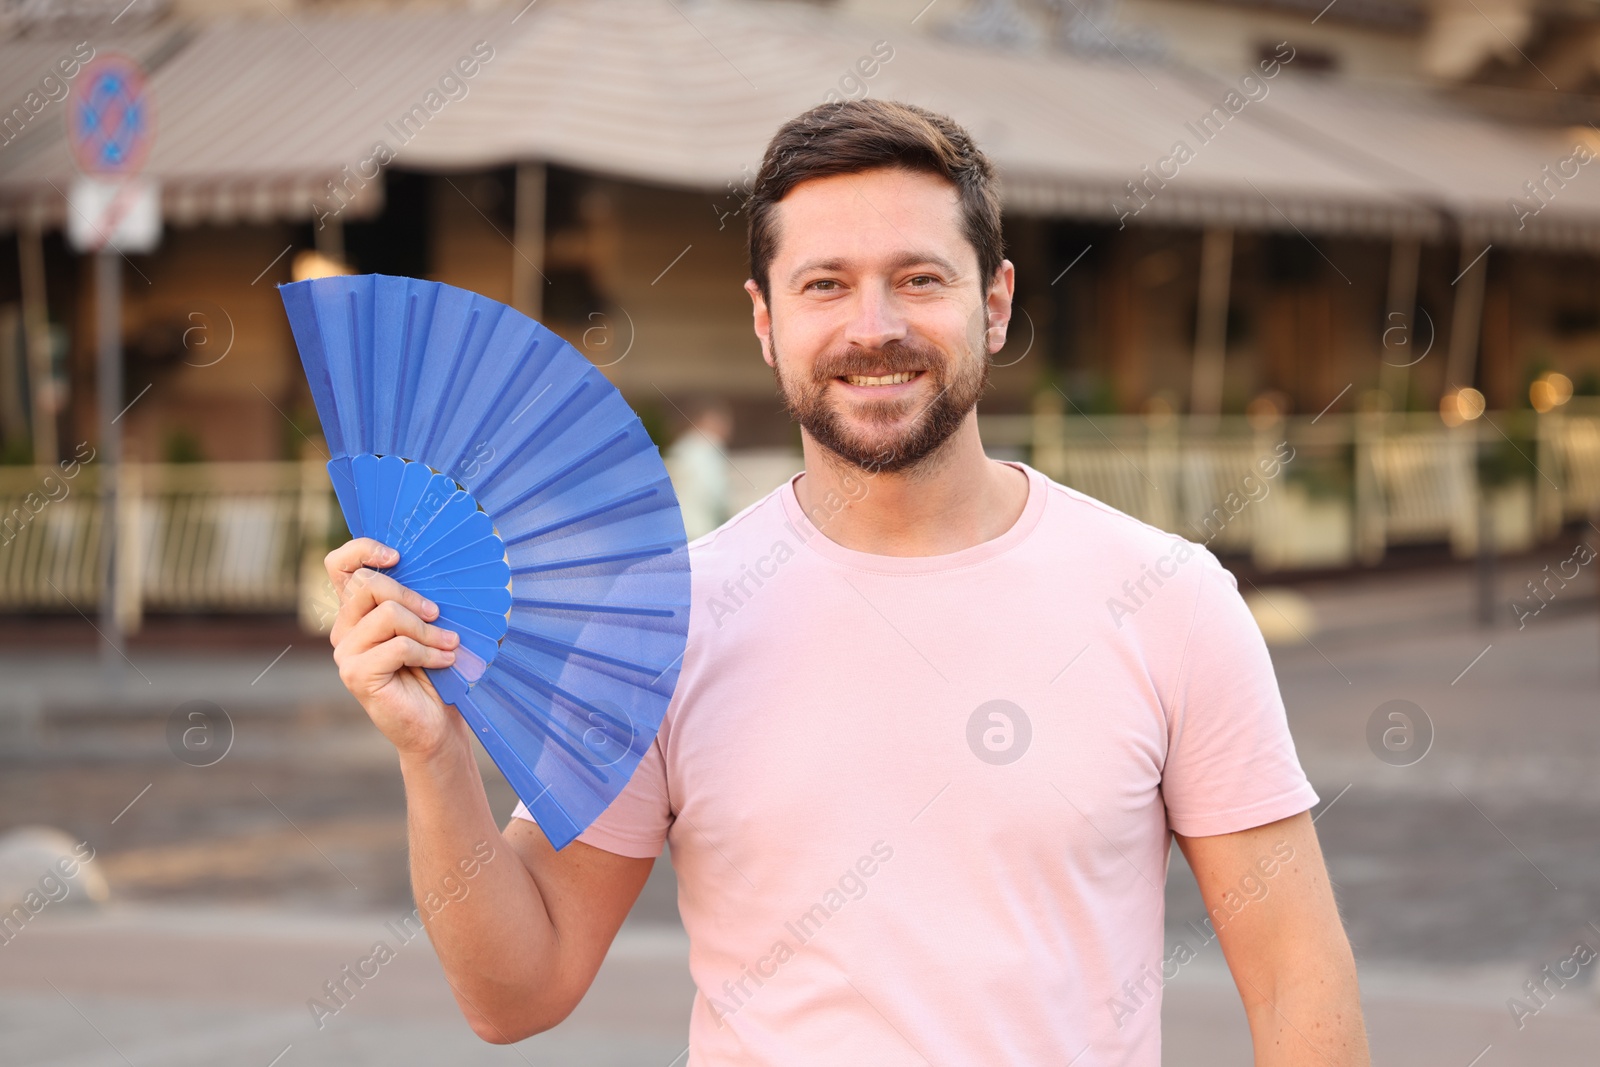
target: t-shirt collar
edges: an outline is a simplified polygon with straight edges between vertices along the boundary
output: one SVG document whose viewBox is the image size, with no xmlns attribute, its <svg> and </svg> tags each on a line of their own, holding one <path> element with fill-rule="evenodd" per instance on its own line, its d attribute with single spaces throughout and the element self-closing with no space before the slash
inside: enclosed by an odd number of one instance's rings
<svg viewBox="0 0 1600 1067">
<path fill-rule="evenodd" d="M 806 548 L 837 564 L 860 571 L 884 574 L 924 574 L 954 570 L 982 563 L 1001 555 L 1024 541 L 1036 526 L 1045 506 L 1048 493 L 1044 476 L 1026 464 L 1007 461 L 1009 465 L 1023 471 L 1029 479 L 1028 497 L 1021 514 L 1011 527 L 996 537 L 954 552 L 929 556 L 895 556 L 864 552 L 844 547 L 826 535 L 827 519 L 848 504 L 844 497 L 814 502 L 812 510 L 818 521 L 807 515 L 798 501 L 795 485 L 805 472 L 796 473 L 780 490 L 779 495 L 788 525 Z"/>
</svg>

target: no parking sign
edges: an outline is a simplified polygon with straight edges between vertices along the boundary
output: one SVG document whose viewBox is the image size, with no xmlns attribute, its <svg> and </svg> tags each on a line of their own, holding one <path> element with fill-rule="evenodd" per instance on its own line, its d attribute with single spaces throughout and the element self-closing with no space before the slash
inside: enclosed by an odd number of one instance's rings
<svg viewBox="0 0 1600 1067">
<path fill-rule="evenodd" d="M 139 176 L 153 141 L 154 118 L 143 70 L 131 57 L 106 53 L 92 61 L 84 70 L 66 116 L 69 148 L 84 176 L 74 182 L 69 198 L 68 237 L 79 251 L 96 251 L 109 246 L 121 252 L 149 252 L 159 241 L 161 227 L 159 190 L 155 182 Z"/>
</svg>

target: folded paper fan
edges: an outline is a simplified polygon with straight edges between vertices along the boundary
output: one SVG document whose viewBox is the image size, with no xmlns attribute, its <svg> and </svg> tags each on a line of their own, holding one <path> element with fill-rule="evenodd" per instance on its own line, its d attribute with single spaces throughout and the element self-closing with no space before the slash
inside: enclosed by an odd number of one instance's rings
<svg viewBox="0 0 1600 1067">
<path fill-rule="evenodd" d="M 279 287 L 332 457 L 327 468 L 352 536 L 369 536 L 398 550 L 401 559 L 387 573 L 440 605 L 436 624 L 461 636 L 453 667 L 425 670 L 443 700 L 457 707 L 556 849 L 566 846 L 617 796 L 655 736 L 677 681 L 689 617 L 689 573 L 683 522 L 659 452 L 622 396 L 576 349 L 539 323 L 494 301 L 451 286 L 406 278 L 369 275 L 329 277 Z"/>
</svg>

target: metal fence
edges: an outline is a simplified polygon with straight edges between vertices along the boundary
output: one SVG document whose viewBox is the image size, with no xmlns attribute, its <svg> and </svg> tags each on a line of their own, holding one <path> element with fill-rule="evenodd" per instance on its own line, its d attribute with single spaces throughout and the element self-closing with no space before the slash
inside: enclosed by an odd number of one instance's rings
<svg viewBox="0 0 1600 1067">
<path fill-rule="evenodd" d="M 1497 551 L 1519 551 L 1554 536 L 1569 520 L 1600 519 L 1600 405 L 1577 400 L 1554 413 L 1498 412 L 1450 429 L 1434 415 L 1365 414 L 1262 420 L 1066 415 L 1046 407 L 1031 415 L 982 417 L 984 441 L 997 452 L 1021 455 L 1050 476 L 1164 530 L 1207 544 L 1220 553 L 1248 554 L 1266 570 L 1375 564 L 1392 546 L 1439 542 L 1466 556 L 1488 535 Z M 309 629 L 325 626 L 331 601 L 321 563 L 337 513 L 323 464 L 312 463 L 124 464 L 119 473 L 116 606 L 125 629 L 135 630 L 145 612 L 298 612 Z M 0 612 L 95 612 L 101 599 L 102 469 L 91 462 L 56 468 L 0 468 Z M 732 459 L 752 494 L 764 493 L 787 477 L 796 464 L 755 453 Z"/>
<path fill-rule="evenodd" d="M 1025 456 L 1044 473 L 1159 528 L 1202 542 L 1219 552 L 1248 554 L 1265 569 L 1345 566 L 1376 563 L 1396 545 L 1447 544 L 1458 556 L 1472 555 L 1486 536 L 1496 552 L 1518 552 L 1557 535 L 1565 523 L 1580 519 L 1600 520 L 1600 403 L 1581 399 L 1551 413 L 1495 412 L 1450 428 L 1436 415 L 1383 413 L 1269 419 L 1068 415 L 1047 401 L 1032 415 L 982 417 L 982 432 L 987 445 Z"/>
<path fill-rule="evenodd" d="M 333 512 L 331 488 L 321 463 L 123 464 L 118 471 L 116 610 L 127 628 L 136 628 L 144 611 L 283 612 L 299 609 L 307 576 L 318 572 Z M 94 611 L 102 596 L 101 554 L 105 529 L 101 495 L 103 469 L 92 462 L 56 468 L 0 468 L 0 611 Z"/>
</svg>

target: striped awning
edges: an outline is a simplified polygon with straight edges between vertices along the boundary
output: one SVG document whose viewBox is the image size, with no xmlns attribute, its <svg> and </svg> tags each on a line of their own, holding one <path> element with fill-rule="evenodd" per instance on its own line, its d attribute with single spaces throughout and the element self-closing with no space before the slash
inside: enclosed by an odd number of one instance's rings
<svg viewBox="0 0 1600 1067">
<path fill-rule="evenodd" d="M 453 172 L 535 159 L 649 183 L 702 190 L 733 211 L 778 124 L 825 99 L 861 95 L 909 101 L 947 113 L 967 127 L 1000 168 L 1008 211 L 1149 223 L 1220 226 L 1433 238 L 1457 229 L 1490 241 L 1546 247 L 1600 248 L 1600 161 L 1583 165 L 1556 186 L 1542 168 L 1569 169 L 1576 144 L 1600 148 L 1595 132 L 1523 127 L 1477 114 L 1426 87 L 1361 83 L 1297 72 L 1290 58 L 1269 78 L 1256 68 L 1205 72 L 1172 61 L 965 46 L 908 27 L 835 16 L 808 4 L 719 0 L 517 0 L 512 6 L 449 12 L 292 13 L 158 30 L 104 43 L 150 61 L 159 133 L 146 171 L 161 181 L 167 220 L 176 225 L 234 220 L 312 219 L 334 207 L 356 218 L 380 206 L 382 165 Z M 0 227 L 28 213 L 57 226 L 73 171 L 56 103 L 14 141 L 0 147 Z M 31 39 L 0 44 L 0 101 L 20 98 L 72 41 Z M 476 49 L 483 56 L 471 78 L 454 72 Z M 1541 199 L 1533 199 L 1526 182 L 1543 182 Z"/>
<path fill-rule="evenodd" d="M 812 6 L 714 1 L 668 4 L 645 0 L 577 3 L 546 0 L 538 6 L 537 31 L 523 37 L 491 80 L 420 148 L 416 157 L 440 166 L 540 157 L 621 176 L 727 192 L 732 200 L 757 169 L 767 140 L 784 120 L 833 96 L 862 95 L 909 101 L 948 114 L 969 129 L 1002 171 L 1007 206 L 1016 211 L 1112 218 L 1135 205 L 1137 222 L 1227 220 L 1245 225 L 1427 234 L 1440 228 L 1437 212 L 1379 177 L 1364 174 L 1233 115 L 1209 144 L 1186 130 L 1222 99 L 1173 69 L 1148 62 L 966 47 L 906 28 L 821 17 Z M 1127 182 L 1145 180 L 1142 167 L 1155 167 L 1186 137 L 1195 157 L 1144 201 L 1128 199 Z"/>
<path fill-rule="evenodd" d="M 372 214 L 382 203 L 380 142 L 388 144 L 396 162 L 404 164 L 407 137 L 422 135 L 473 93 L 493 68 L 472 52 L 480 43 L 498 58 L 494 42 L 507 35 L 508 12 L 408 12 L 312 15 L 297 10 L 269 19 L 231 19 L 194 26 L 175 24 L 120 37 L 97 35 L 91 43 L 97 54 L 120 52 L 140 60 L 147 70 L 156 132 L 144 173 L 161 183 L 164 218 L 172 225 L 315 218 L 330 211 L 346 218 Z M 13 226 L 30 214 L 46 226 L 61 226 L 67 210 L 65 194 L 77 173 L 66 143 L 64 116 L 73 96 L 43 108 L 10 143 L 0 145 L 0 226 Z M 30 37 L 0 44 L 0 101 L 22 101 L 78 42 L 71 37 Z"/>
</svg>

